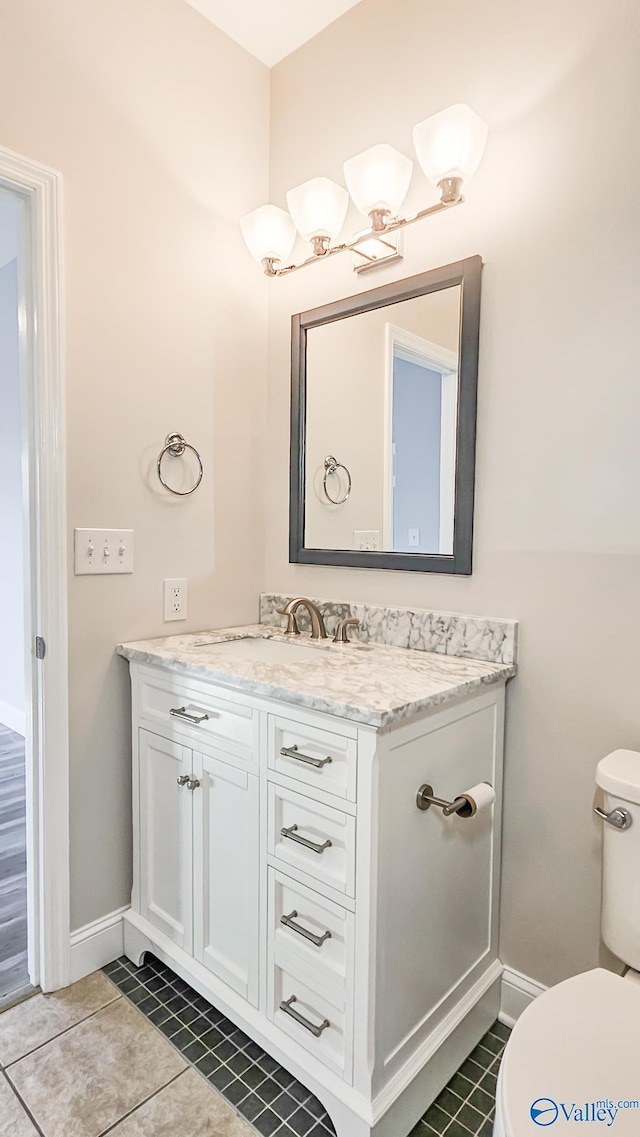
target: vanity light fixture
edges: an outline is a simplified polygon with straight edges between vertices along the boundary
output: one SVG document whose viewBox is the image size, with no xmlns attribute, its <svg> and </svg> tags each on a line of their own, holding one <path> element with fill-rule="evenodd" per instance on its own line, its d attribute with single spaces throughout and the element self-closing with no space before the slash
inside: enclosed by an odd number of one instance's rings
<svg viewBox="0 0 640 1137">
<path fill-rule="evenodd" d="M 365 268 L 399 255 L 397 241 L 387 241 L 387 237 L 424 218 L 463 203 L 463 185 L 477 170 L 485 149 L 488 127 L 466 104 L 457 104 L 415 125 L 413 139 L 419 163 L 427 178 L 439 188 L 440 201 L 405 218 L 398 216 L 408 191 L 413 171 L 413 161 L 389 145 L 380 143 L 344 163 L 344 173 L 348 191 L 326 177 L 317 177 L 287 192 L 288 212 L 272 205 L 264 205 L 241 219 L 241 230 L 252 256 L 261 263 L 267 276 L 280 276 L 340 252 L 349 251 L 361 259 L 356 268 Z M 334 244 L 345 220 L 350 195 L 359 211 L 369 218 L 370 228 L 357 234 L 352 240 Z M 297 263 L 286 264 L 294 244 L 296 229 L 312 246 L 312 255 Z"/>
<path fill-rule="evenodd" d="M 296 228 L 303 238 L 312 243 L 314 255 L 321 256 L 327 252 L 333 239 L 337 237 L 343 227 L 349 203 L 349 194 L 345 188 L 325 177 L 317 177 L 287 192 L 287 205 Z"/>
<path fill-rule="evenodd" d="M 262 206 L 241 218 L 241 230 L 246 244 L 252 256 L 267 269 L 265 265 L 284 262 L 292 251 L 296 236 L 296 228 L 289 214 L 284 210 L 276 206 L 268 204 Z"/>
<path fill-rule="evenodd" d="M 372 232 L 383 232 L 390 218 L 397 216 L 408 193 L 414 162 L 389 145 L 381 144 L 373 147 L 344 163 L 344 175 L 350 195 L 359 211 L 370 218 Z"/>
<path fill-rule="evenodd" d="M 446 204 L 457 204 L 462 195 L 462 184 L 475 174 L 482 158 L 486 145 L 488 130 L 486 123 L 465 104 L 457 104 L 416 125 L 413 131 L 414 144 L 420 165 L 428 179 L 440 189 L 442 201 Z"/>
</svg>

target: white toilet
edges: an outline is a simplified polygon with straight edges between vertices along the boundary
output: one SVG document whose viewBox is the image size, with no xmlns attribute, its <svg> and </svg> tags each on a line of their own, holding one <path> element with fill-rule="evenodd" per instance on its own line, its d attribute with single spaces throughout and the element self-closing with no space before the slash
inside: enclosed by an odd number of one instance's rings
<svg viewBox="0 0 640 1137">
<path fill-rule="evenodd" d="M 612 1133 L 612 1137 L 640 1137 L 640 950 L 640 753 L 620 749 L 603 759 L 597 767 L 596 782 L 604 791 L 604 810 L 595 810 L 604 818 L 602 932 L 604 943 L 631 969 L 622 977 L 600 968 L 575 976 L 548 990 L 528 1007 L 515 1025 L 504 1054 L 498 1080 L 494 1137 L 527 1137 L 547 1133 L 555 1135 Z"/>
</svg>

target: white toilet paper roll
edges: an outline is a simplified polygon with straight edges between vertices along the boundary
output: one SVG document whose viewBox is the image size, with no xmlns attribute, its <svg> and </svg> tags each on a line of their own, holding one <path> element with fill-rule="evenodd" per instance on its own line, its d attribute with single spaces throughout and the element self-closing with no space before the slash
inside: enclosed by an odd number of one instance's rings
<svg viewBox="0 0 640 1137">
<path fill-rule="evenodd" d="M 496 797 L 495 792 L 491 784 L 486 782 L 482 782 L 464 791 L 458 796 L 465 798 L 468 802 L 471 809 L 470 813 L 463 811 L 462 816 L 474 816 L 476 813 L 485 811 L 491 807 L 495 801 Z"/>
</svg>

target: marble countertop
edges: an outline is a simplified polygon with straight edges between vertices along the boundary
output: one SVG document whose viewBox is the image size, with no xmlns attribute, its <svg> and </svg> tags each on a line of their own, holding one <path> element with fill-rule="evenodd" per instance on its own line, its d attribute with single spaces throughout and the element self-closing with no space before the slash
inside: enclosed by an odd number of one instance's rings
<svg viewBox="0 0 640 1137">
<path fill-rule="evenodd" d="M 334 644 L 331 640 L 312 641 L 306 636 L 297 637 L 295 643 L 309 648 L 304 659 L 264 661 L 242 657 L 242 643 L 238 644 L 237 654 L 223 656 L 207 651 L 207 646 L 231 640 L 258 638 L 290 643 L 282 632 L 270 625 L 252 625 L 125 643 L 118 646 L 117 653 L 129 660 L 169 668 L 175 672 L 201 679 L 209 679 L 226 686 L 380 728 L 480 691 L 485 686 L 504 682 L 516 673 L 516 666 L 373 643 Z"/>
</svg>

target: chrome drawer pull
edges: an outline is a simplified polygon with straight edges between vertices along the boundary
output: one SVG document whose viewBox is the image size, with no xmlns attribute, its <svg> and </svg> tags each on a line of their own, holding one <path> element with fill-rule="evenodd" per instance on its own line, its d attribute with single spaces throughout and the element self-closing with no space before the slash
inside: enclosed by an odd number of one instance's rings
<svg viewBox="0 0 640 1137">
<path fill-rule="evenodd" d="M 287 1014 L 316 1037 L 319 1038 L 324 1030 L 331 1025 L 330 1021 L 325 1018 L 321 1024 L 317 1026 L 312 1023 L 291 1006 L 297 1001 L 297 997 L 293 994 L 289 999 L 281 1001 L 279 1005 L 279 1009 Z"/>
<path fill-rule="evenodd" d="M 328 756 L 323 759 L 319 759 L 306 755 L 298 750 L 297 743 L 291 747 L 282 747 L 280 751 L 281 756 L 292 758 L 305 764 L 310 765 L 316 768 L 322 768 L 327 764 L 332 763 L 332 758 Z"/>
<path fill-rule="evenodd" d="M 281 836 L 289 839 L 307 848 L 317 854 L 321 854 L 333 844 L 328 838 L 323 844 L 318 844 L 303 837 L 297 834 L 298 826 L 294 823 L 291 827 L 281 829 Z"/>
<path fill-rule="evenodd" d="M 198 725 L 204 721 L 209 719 L 209 716 L 206 712 L 199 715 L 187 712 L 185 706 L 177 708 L 172 708 L 169 710 L 169 714 L 174 717 L 187 721 L 193 724 Z"/>
<path fill-rule="evenodd" d="M 302 927 L 302 926 L 294 922 L 294 918 L 298 916 L 297 912 L 294 908 L 289 915 L 281 915 L 280 922 L 284 925 L 313 943 L 316 947 L 321 947 L 324 942 L 331 937 L 331 933 L 328 929 L 323 935 L 318 936 Z"/>
</svg>

